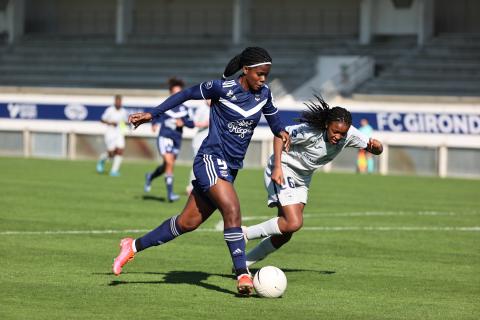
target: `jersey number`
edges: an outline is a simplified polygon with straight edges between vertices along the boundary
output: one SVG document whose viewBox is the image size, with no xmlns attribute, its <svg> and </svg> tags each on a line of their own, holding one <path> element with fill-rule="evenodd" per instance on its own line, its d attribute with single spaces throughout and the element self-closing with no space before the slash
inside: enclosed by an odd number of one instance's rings
<svg viewBox="0 0 480 320">
<path fill-rule="evenodd" d="M 295 184 L 293 178 L 291 177 L 287 177 L 287 179 L 286 179 L 288 184 L 290 188 L 295 188 Z"/>
<path fill-rule="evenodd" d="M 224 160 L 220 159 L 217 159 L 217 164 L 219 169 L 222 170 L 226 170 L 228 168 L 227 164 Z"/>
</svg>

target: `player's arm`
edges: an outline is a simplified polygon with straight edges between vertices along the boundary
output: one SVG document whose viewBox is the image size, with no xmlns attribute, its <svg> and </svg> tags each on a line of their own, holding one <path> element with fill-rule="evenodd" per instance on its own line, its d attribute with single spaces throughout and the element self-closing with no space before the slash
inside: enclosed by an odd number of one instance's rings
<svg viewBox="0 0 480 320">
<path fill-rule="evenodd" d="M 169 97 L 162 103 L 148 112 L 137 113 L 130 115 L 129 119 L 129 123 L 133 124 L 135 128 L 144 123 L 149 122 L 154 118 L 159 116 L 165 112 L 183 103 L 188 100 L 198 100 L 219 97 L 216 81 L 212 81 L 207 83 L 203 83 L 181 91 Z"/>
<path fill-rule="evenodd" d="M 278 110 L 273 103 L 273 98 L 270 92 L 268 100 L 266 104 L 262 109 L 263 115 L 264 115 L 271 130 L 275 137 L 280 138 L 286 151 L 288 152 L 291 143 L 290 136 L 283 123 L 280 118 Z"/>
<path fill-rule="evenodd" d="M 366 147 L 365 150 L 375 155 L 380 155 L 383 151 L 383 147 L 382 143 L 378 140 L 371 138 L 370 138 Z"/>
<path fill-rule="evenodd" d="M 284 142 L 281 137 L 274 136 L 273 144 L 274 154 L 274 164 L 271 176 L 272 181 L 273 181 L 279 185 L 283 185 L 284 183 L 284 179 L 282 167 L 281 162 L 281 158 L 282 152 L 284 148 Z"/>
</svg>

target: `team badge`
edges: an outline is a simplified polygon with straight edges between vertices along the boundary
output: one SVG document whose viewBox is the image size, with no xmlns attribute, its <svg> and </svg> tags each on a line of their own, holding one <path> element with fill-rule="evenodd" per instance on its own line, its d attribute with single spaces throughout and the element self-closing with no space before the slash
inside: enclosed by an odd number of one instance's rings
<svg viewBox="0 0 480 320">
<path fill-rule="evenodd" d="M 212 88 L 213 84 L 213 81 L 209 81 L 205 84 L 205 88 L 208 89 Z"/>
</svg>

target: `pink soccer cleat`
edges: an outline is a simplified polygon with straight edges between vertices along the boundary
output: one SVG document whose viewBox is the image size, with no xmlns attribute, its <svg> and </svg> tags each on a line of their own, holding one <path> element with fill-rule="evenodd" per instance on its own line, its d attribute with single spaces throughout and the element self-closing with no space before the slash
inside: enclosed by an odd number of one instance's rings
<svg viewBox="0 0 480 320">
<path fill-rule="evenodd" d="M 134 258 L 135 253 L 132 248 L 133 239 L 131 238 L 125 238 L 121 240 L 120 245 L 120 253 L 115 259 L 113 265 L 113 272 L 117 277 L 122 271 L 122 267 L 128 262 Z"/>
<path fill-rule="evenodd" d="M 249 296 L 253 294 L 254 287 L 252 279 L 250 275 L 248 274 L 243 274 L 239 276 L 238 275 L 237 280 L 238 280 L 237 287 L 238 292 L 240 295 Z"/>
</svg>

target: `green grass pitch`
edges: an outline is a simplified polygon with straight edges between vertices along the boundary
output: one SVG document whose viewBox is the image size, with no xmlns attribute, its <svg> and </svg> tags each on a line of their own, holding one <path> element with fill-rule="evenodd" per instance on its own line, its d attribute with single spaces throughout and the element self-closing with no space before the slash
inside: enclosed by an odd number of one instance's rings
<svg viewBox="0 0 480 320">
<path fill-rule="evenodd" d="M 257 266 L 274 265 L 284 270 L 288 279 L 288 287 L 284 297 L 278 299 L 242 298 L 235 296 L 235 282 L 230 273 L 231 263 L 222 232 L 214 231 L 221 218 L 217 211 L 199 230 L 181 237 L 170 243 L 143 252 L 124 268 L 125 273 L 118 277 L 111 274 L 111 262 L 118 252 L 118 241 L 125 236 L 140 236 L 183 208 L 186 196 L 173 205 L 162 201 L 165 196 L 163 177 L 154 182 L 151 194 L 143 194 L 143 174 L 154 167 L 155 163 L 124 163 L 121 178 L 95 174 L 93 161 L 67 161 L 0 158 L 0 319 L 480 319 L 480 181 L 438 178 L 365 176 L 342 174 L 318 174 L 313 178 L 303 229 L 295 235 L 290 243 Z M 245 224 L 255 224 L 277 213 L 266 207 L 262 170 L 241 170 L 236 182 Z M 189 168 L 177 167 L 175 191 L 183 194 Z M 251 248 L 257 243 L 251 240 L 246 247 Z"/>
</svg>

